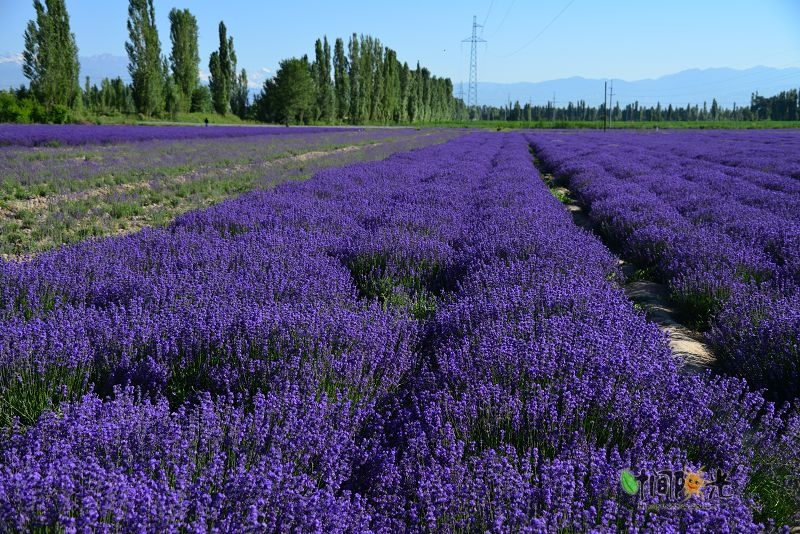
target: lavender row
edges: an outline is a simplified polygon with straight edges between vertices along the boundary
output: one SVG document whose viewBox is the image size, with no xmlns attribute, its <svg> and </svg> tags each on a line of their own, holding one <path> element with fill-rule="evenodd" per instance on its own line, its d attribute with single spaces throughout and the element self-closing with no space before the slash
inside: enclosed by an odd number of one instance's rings
<svg viewBox="0 0 800 534">
<path fill-rule="evenodd" d="M 211 530 L 388 531 L 463 530 L 534 531 L 610 529 L 759 531 L 754 483 L 772 464 L 800 466 L 800 422 L 779 413 L 739 380 L 682 375 L 662 333 L 631 306 L 613 280 L 619 277 L 614 256 L 591 235 L 575 227 L 535 173 L 524 137 L 518 134 L 479 134 L 372 163 L 321 172 L 308 183 L 286 185 L 182 216 L 171 227 L 46 253 L 26 264 L 0 264 L 2 407 L 13 405 L 34 424 L 26 429 L 17 418 L 0 438 L 0 522 L 20 531 L 49 526 L 80 530 Z M 704 467 L 729 474 L 725 495 L 681 505 L 683 495 L 625 494 L 618 483 L 621 469 L 642 473 Z M 799 481 L 786 476 L 779 483 L 790 488 Z"/>
<path fill-rule="evenodd" d="M 0 128 L 0 146 L 47 146 L 125 143 L 138 141 L 201 138 L 237 138 L 253 136 L 270 136 L 275 135 L 320 133 L 344 130 L 340 128 L 296 127 L 298 128 L 208 126 L 210 127 L 186 126 L 106 125 L 36 125 L 2 124 Z"/>
<path fill-rule="evenodd" d="M 790 177 L 726 164 L 729 143 L 741 140 L 737 132 L 713 132 L 703 141 L 704 154 L 681 155 L 688 141 L 699 141 L 696 133 L 659 135 L 616 132 L 606 137 L 596 134 L 529 137 L 543 163 L 559 175 L 568 177 L 570 186 L 590 209 L 590 217 L 627 256 L 652 269 L 669 284 L 674 299 L 701 324 L 709 322 L 708 338 L 720 363 L 729 371 L 747 378 L 754 386 L 766 388 L 777 397 L 794 398 L 800 391 L 800 321 L 797 316 L 800 274 L 800 182 Z M 788 135 L 796 143 L 797 134 L 767 131 L 748 134 L 762 136 L 761 145 L 780 142 Z"/>
</svg>

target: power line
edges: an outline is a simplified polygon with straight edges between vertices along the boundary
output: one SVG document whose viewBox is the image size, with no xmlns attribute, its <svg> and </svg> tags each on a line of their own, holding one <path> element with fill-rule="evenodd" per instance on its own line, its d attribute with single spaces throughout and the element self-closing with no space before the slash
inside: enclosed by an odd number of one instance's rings
<svg viewBox="0 0 800 534">
<path fill-rule="evenodd" d="M 494 2 L 494 0 L 491 0 L 490 5 L 488 9 L 485 17 L 483 22 L 483 26 L 485 26 L 486 23 L 491 12 Z M 483 27 L 481 30 L 481 37 L 483 34 Z"/>
<path fill-rule="evenodd" d="M 546 25 L 542 29 L 539 33 L 538 33 L 530 40 L 518 49 L 510 54 L 498 56 L 499 57 L 509 57 L 515 55 L 529 46 L 539 38 L 569 7 L 573 4 L 575 0 L 570 0 L 562 10 Z"/>
<path fill-rule="evenodd" d="M 512 0 L 501 21 L 497 28 L 488 36 L 491 37 L 497 34 L 500 29 L 501 29 L 514 5 L 516 0 Z"/>
</svg>

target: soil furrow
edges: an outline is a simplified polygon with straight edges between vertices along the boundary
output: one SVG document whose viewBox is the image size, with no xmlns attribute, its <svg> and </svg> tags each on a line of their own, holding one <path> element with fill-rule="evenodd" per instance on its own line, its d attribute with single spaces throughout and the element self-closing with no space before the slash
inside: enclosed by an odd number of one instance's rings
<svg viewBox="0 0 800 534">
<path fill-rule="evenodd" d="M 653 281 L 635 279 L 636 266 L 620 258 L 619 265 L 626 279 L 622 287 L 626 295 L 636 306 L 644 311 L 648 319 L 658 325 L 661 330 L 668 333 L 672 352 L 684 361 L 684 370 L 688 372 L 702 372 L 715 366 L 715 359 L 709 347 L 703 342 L 701 333 L 691 329 L 680 321 L 679 313 L 671 303 L 667 287 L 663 284 Z M 557 185 L 552 176 L 539 170 L 553 193 L 565 206 L 570 213 L 575 224 L 591 232 L 604 242 L 601 232 L 597 231 L 584 207 L 560 180 Z"/>
</svg>

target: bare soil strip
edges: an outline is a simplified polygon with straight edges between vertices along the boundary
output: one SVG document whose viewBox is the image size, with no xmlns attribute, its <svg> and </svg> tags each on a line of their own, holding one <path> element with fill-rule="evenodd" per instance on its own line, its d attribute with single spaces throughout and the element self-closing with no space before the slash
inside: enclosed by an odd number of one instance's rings
<svg viewBox="0 0 800 534">
<path fill-rule="evenodd" d="M 668 333 L 670 346 L 673 354 L 683 360 L 685 372 L 702 372 L 715 366 L 715 359 L 710 349 L 702 340 L 702 335 L 681 323 L 678 318 L 678 312 L 671 304 L 667 287 L 661 283 L 645 280 L 632 280 L 637 267 L 619 258 L 620 268 L 628 281 L 622 285 L 626 295 L 638 307 L 644 311 L 648 319 L 657 324 L 661 330 Z M 554 195 L 562 201 L 572 217 L 575 224 L 595 234 L 599 239 L 603 240 L 602 235 L 596 230 L 583 206 L 575 200 L 569 189 L 560 185 L 552 185 L 552 176 L 542 174 Z"/>
</svg>

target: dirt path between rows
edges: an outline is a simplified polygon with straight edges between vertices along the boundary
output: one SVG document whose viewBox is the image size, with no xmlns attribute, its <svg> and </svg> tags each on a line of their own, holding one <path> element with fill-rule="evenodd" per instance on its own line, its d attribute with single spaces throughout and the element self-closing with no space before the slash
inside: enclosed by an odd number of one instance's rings
<svg viewBox="0 0 800 534">
<path fill-rule="evenodd" d="M 701 372 L 714 367 L 716 361 L 710 349 L 702 340 L 702 335 L 679 322 L 677 310 L 671 305 L 668 288 L 663 284 L 646 280 L 633 280 L 637 267 L 619 258 L 620 268 L 628 281 L 622 286 L 627 297 L 645 312 L 647 318 L 658 325 L 661 330 L 669 334 L 669 342 L 672 353 L 684 360 L 684 370 L 688 372 Z M 561 186 L 550 186 L 551 191 L 558 197 L 562 199 L 575 224 L 589 231 L 602 240 L 602 236 L 596 231 L 591 220 L 581 204 L 575 200 L 568 188 Z M 545 181 L 548 181 L 548 176 L 544 175 Z"/>
</svg>

